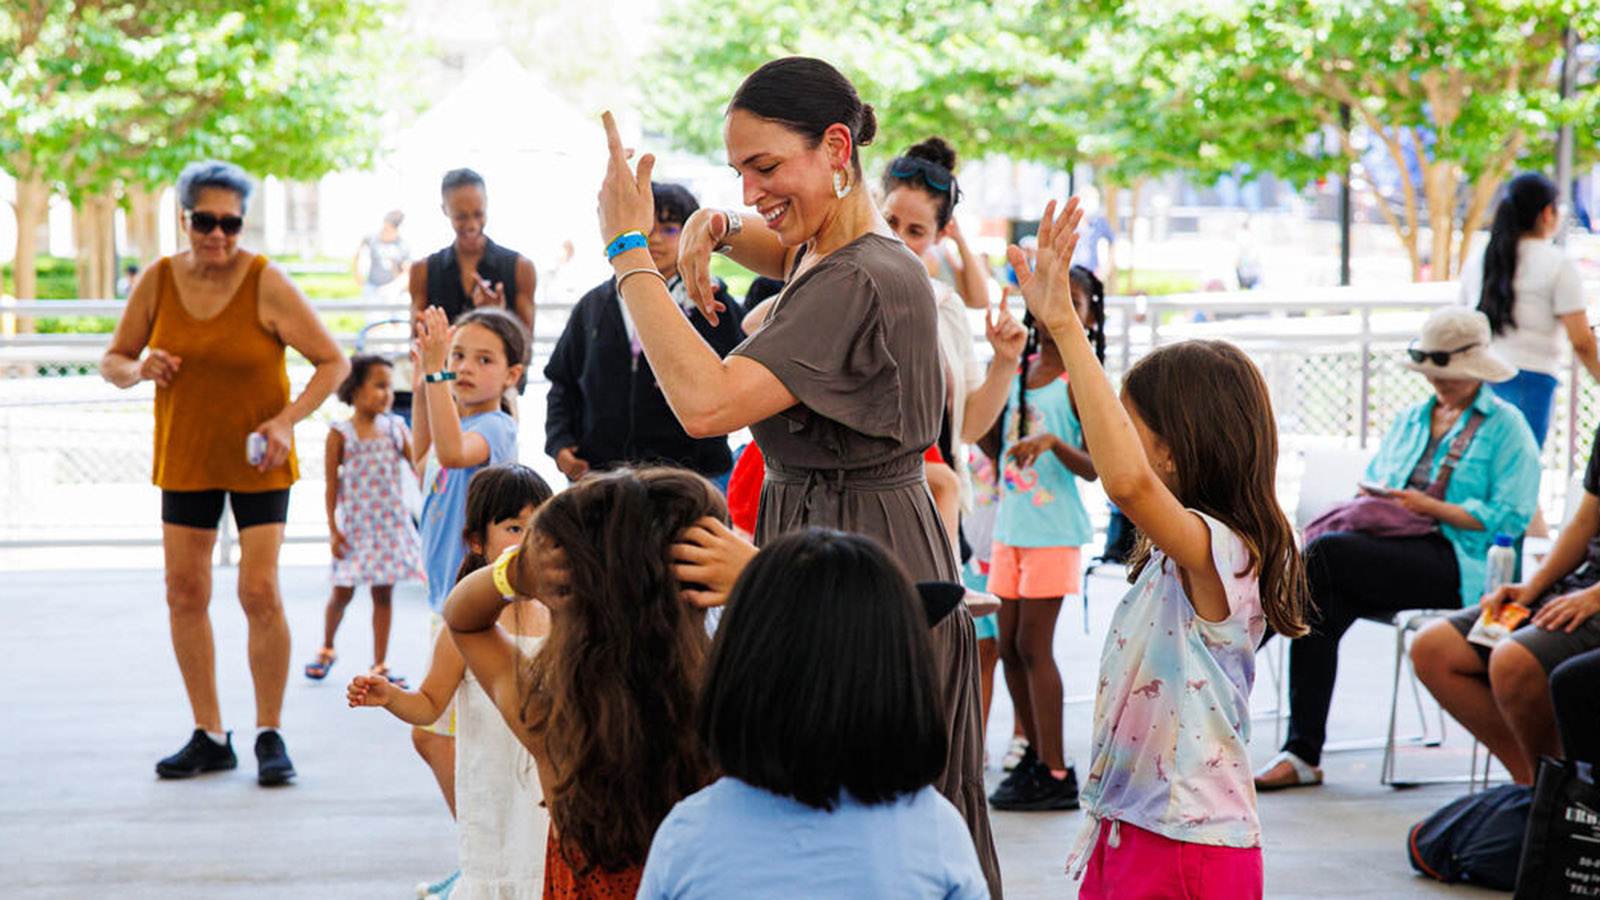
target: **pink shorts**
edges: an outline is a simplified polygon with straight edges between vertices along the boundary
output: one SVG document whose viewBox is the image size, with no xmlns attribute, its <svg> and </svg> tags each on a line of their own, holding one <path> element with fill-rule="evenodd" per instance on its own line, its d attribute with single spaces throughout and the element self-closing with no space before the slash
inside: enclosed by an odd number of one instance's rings
<svg viewBox="0 0 1600 900">
<path fill-rule="evenodd" d="M 1092 854 L 1087 862 L 1078 900 L 1261 900 L 1264 888 L 1263 859 L 1260 848 L 1235 848 L 1177 841 L 1126 823 L 1118 823 L 1119 845 L 1111 848 L 1107 842 L 1113 823 L 1102 821 Z"/>
<path fill-rule="evenodd" d="M 993 545 L 987 591 L 1004 599 L 1054 599 L 1079 594 L 1081 582 L 1081 551 L 1079 547 L 1040 547 L 1018 548 L 997 543 Z"/>
</svg>

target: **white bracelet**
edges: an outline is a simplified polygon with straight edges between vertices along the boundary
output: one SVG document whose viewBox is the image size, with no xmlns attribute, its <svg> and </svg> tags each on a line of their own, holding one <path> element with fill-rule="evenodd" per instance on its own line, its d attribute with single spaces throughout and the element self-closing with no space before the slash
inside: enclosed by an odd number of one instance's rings
<svg viewBox="0 0 1600 900">
<path fill-rule="evenodd" d="M 654 275 L 660 279 L 664 288 L 667 288 L 667 279 L 655 267 L 640 267 L 621 272 L 615 276 L 615 284 L 620 294 L 623 282 L 629 277 L 638 274 L 649 274 Z"/>
</svg>

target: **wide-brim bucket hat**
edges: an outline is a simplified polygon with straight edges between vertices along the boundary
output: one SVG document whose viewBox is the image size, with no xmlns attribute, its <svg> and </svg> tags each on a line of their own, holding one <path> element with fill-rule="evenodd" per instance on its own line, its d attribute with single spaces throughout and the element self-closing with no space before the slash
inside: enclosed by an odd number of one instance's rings
<svg viewBox="0 0 1600 900">
<path fill-rule="evenodd" d="M 1446 379 L 1471 379 L 1489 382 L 1504 382 L 1516 376 L 1516 369 L 1490 350 L 1491 332 L 1487 317 L 1479 311 L 1461 307 L 1447 307 L 1435 311 L 1425 322 L 1418 337 L 1406 350 L 1405 367 L 1426 375 Z"/>
</svg>

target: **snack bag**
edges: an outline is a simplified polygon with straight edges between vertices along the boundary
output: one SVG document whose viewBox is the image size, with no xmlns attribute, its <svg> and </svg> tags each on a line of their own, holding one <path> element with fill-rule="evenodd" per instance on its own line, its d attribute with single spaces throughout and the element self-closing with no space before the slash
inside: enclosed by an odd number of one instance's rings
<svg viewBox="0 0 1600 900">
<path fill-rule="evenodd" d="M 1517 603 L 1506 603 L 1501 606 L 1497 615 L 1491 618 L 1490 611 L 1486 606 L 1482 614 L 1467 636 L 1467 641 L 1487 647 L 1493 647 L 1530 616 L 1530 609 Z"/>
</svg>

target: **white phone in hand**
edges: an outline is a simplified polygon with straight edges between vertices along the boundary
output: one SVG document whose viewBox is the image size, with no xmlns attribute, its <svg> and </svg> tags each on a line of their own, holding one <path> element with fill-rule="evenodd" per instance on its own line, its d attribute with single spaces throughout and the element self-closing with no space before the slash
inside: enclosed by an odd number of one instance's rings
<svg viewBox="0 0 1600 900">
<path fill-rule="evenodd" d="M 1387 495 L 1392 492 L 1391 489 L 1379 483 L 1363 481 L 1358 483 L 1358 488 L 1363 491 L 1372 494 L 1382 496 Z"/>
</svg>

